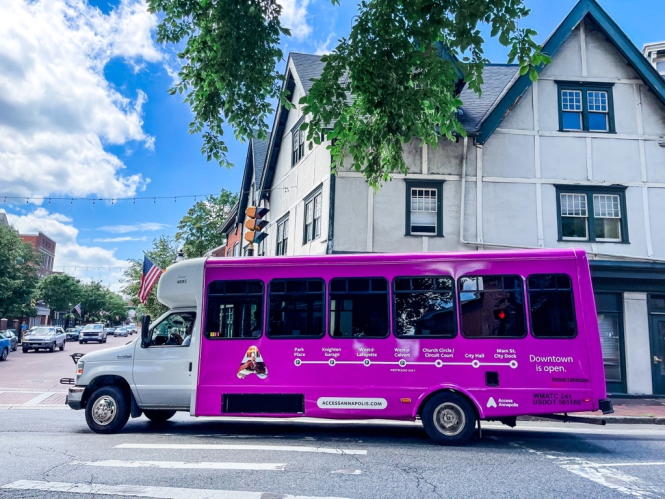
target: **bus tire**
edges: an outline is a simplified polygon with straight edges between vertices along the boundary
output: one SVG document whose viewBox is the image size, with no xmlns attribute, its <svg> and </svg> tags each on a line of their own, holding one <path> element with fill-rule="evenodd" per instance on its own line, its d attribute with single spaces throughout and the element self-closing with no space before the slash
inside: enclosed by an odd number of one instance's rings
<svg viewBox="0 0 665 499">
<path fill-rule="evenodd" d="M 130 404 L 120 388 L 113 386 L 103 386 L 93 392 L 87 402 L 85 410 L 86 421 L 89 427 L 93 432 L 103 434 L 111 434 L 116 433 L 122 429 L 128 421 L 130 414 Z"/>
<path fill-rule="evenodd" d="M 422 414 L 422 422 L 427 433 L 434 442 L 441 445 L 461 445 L 467 442 L 474 433 L 477 417 L 473 406 L 464 396 L 451 392 L 442 392 L 433 396 L 424 407 Z"/>
<path fill-rule="evenodd" d="M 167 421 L 175 415 L 176 411 L 172 410 L 143 410 L 144 414 L 148 419 L 154 423 L 163 423 Z"/>
</svg>

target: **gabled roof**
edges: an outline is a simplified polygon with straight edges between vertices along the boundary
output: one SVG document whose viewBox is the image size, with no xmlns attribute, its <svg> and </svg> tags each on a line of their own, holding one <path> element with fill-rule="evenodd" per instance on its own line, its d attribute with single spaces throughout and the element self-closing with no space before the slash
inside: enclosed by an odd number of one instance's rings
<svg viewBox="0 0 665 499">
<path fill-rule="evenodd" d="M 221 229 L 221 234 L 227 234 L 234 228 L 237 223 L 236 221 L 237 217 L 238 209 L 238 201 L 231 209 L 228 217 Z"/>
<path fill-rule="evenodd" d="M 601 7 L 596 0 L 580 0 L 546 41 L 543 47 L 543 52 L 553 57 L 573 31 L 585 18 L 590 18 L 606 36 L 663 104 L 665 104 L 665 82 L 658 72 L 646 59 L 640 51 L 607 13 Z M 485 143 L 496 129 L 507 112 L 532 84 L 528 74 L 516 79 L 500 100 L 494 105 L 483 122 L 478 132 L 477 143 Z M 537 70 L 542 72 L 543 65 Z"/>
<path fill-rule="evenodd" d="M 253 168 L 256 187 L 258 190 L 261 179 L 267 154 L 269 144 L 269 140 L 253 139 L 250 144 L 253 152 Z"/>
<path fill-rule="evenodd" d="M 320 78 L 325 65 L 321 60 L 321 56 L 319 55 L 298 53 L 291 53 L 290 57 L 293 61 L 295 67 L 299 78 L 305 92 L 308 93 L 314 83 L 311 80 Z"/>
<path fill-rule="evenodd" d="M 258 184 L 260 183 L 268 148 L 268 141 L 252 138 L 249 143 L 239 198 L 236 219 L 236 223 L 241 223 L 244 219 L 244 214 L 248 204 L 252 181 L 255 180 L 255 188 L 258 188 Z"/>
</svg>

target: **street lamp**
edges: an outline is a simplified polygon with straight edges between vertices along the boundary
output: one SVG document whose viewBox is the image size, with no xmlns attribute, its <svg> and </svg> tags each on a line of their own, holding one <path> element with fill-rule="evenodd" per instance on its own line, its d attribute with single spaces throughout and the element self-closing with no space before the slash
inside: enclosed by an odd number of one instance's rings
<svg viewBox="0 0 665 499">
<path fill-rule="evenodd" d="M 184 255 L 183 250 L 184 249 L 180 248 L 174 261 L 174 263 L 176 263 L 184 261 L 185 259 Z"/>
</svg>

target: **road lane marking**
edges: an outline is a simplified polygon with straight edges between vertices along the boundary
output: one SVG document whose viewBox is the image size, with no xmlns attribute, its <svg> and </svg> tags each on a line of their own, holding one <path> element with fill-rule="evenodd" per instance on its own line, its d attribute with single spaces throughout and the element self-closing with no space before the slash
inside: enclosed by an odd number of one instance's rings
<svg viewBox="0 0 665 499">
<path fill-rule="evenodd" d="M 270 445 L 251 445 L 229 444 L 134 444 L 128 443 L 115 446 L 115 448 L 126 449 L 166 449 L 189 450 L 241 450 L 274 451 L 301 452 L 320 453 L 350 455 L 366 455 L 368 450 L 330 448 L 322 447 L 298 446 Z"/>
<path fill-rule="evenodd" d="M 47 399 L 53 395 L 57 393 L 54 392 L 44 392 L 21 405 L 24 406 L 34 406 L 39 405 L 39 403 Z"/>
<path fill-rule="evenodd" d="M 110 460 L 92 461 L 87 462 L 79 461 L 73 461 L 68 464 L 73 465 L 79 465 L 103 467 L 148 468 L 180 469 L 215 470 L 229 470 L 284 471 L 287 464 L 275 463 L 244 463 L 222 462 L 188 462 L 154 461 L 132 461 Z"/>
<path fill-rule="evenodd" d="M 3 486 L 0 489 L 27 490 L 83 494 L 94 494 L 133 497 L 143 497 L 161 499 L 264 499 L 345 499 L 336 497 L 302 496 L 284 495 L 261 492 L 204 489 L 121 485 L 111 485 L 80 483 L 52 482 L 24 480 L 19 480 Z"/>
<path fill-rule="evenodd" d="M 609 467 L 632 466 L 658 466 L 665 465 L 665 462 L 636 462 L 634 463 L 609 463 L 605 464 L 597 463 L 593 464 L 597 467 Z"/>
<path fill-rule="evenodd" d="M 608 488 L 615 490 L 624 494 L 636 497 L 651 497 L 654 495 L 643 487 L 640 479 L 617 470 L 611 469 L 580 458 L 566 456 L 558 452 L 549 453 L 532 449 L 522 444 L 514 443 L 510 443 L 511 446 L 515 447 L 548 459 L 561 468 L 572 473 Z"/>
</svg>

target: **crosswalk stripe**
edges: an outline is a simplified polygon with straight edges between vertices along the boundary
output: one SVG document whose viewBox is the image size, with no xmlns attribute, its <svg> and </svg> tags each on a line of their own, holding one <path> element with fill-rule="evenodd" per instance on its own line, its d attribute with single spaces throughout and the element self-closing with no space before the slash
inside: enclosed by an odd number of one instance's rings
<svg viewBox="0 0 665 499">
<path fill-rule="evenodd" d="M 139 486 L 129 485 L 111 485 L 80 483 L 52 482 L 24 480 L 20 480 L 0 487 L 1 489 L 28 490 L 82 494 L 91 494 L 110 495 L 130 497 L 140 497 L 164 499 L 264 499 L 268 496 L 272 499 L 345 499 L 336 497 L 301 496 L 283 495 L 261 492 L 239 491 L 204 489 L 165 487 Z"/>
<path fill-rule="evenodd" d="M 110 460 L 92 461 L 87 462 L 79 461 L 73 461 L 68 464 L 75 465 L 80 465 L 102 467 L 147 468 L 182 469 L 187 469 L 208 470 L 212 469 L 219 470 L 233 470 L 280 471 L 285 470 L 286 464 L 276 463 L 245 463 L 223 462 L 181 462 L 159 461 L 132 461 Z"/>
<path fill-rule="evenodd" d="M 350 455 L 366 455 L 368 450 L 328 448 L 322 447 L 300 446 L 268 445 L 251 445 L 229 444 L 135 444 L 128 443 L 118 445 L 114 448 L 127 449 L 167 449 L 190 450 L 248 450 L 271 451 L 305 452 Z"/>
</svg>

